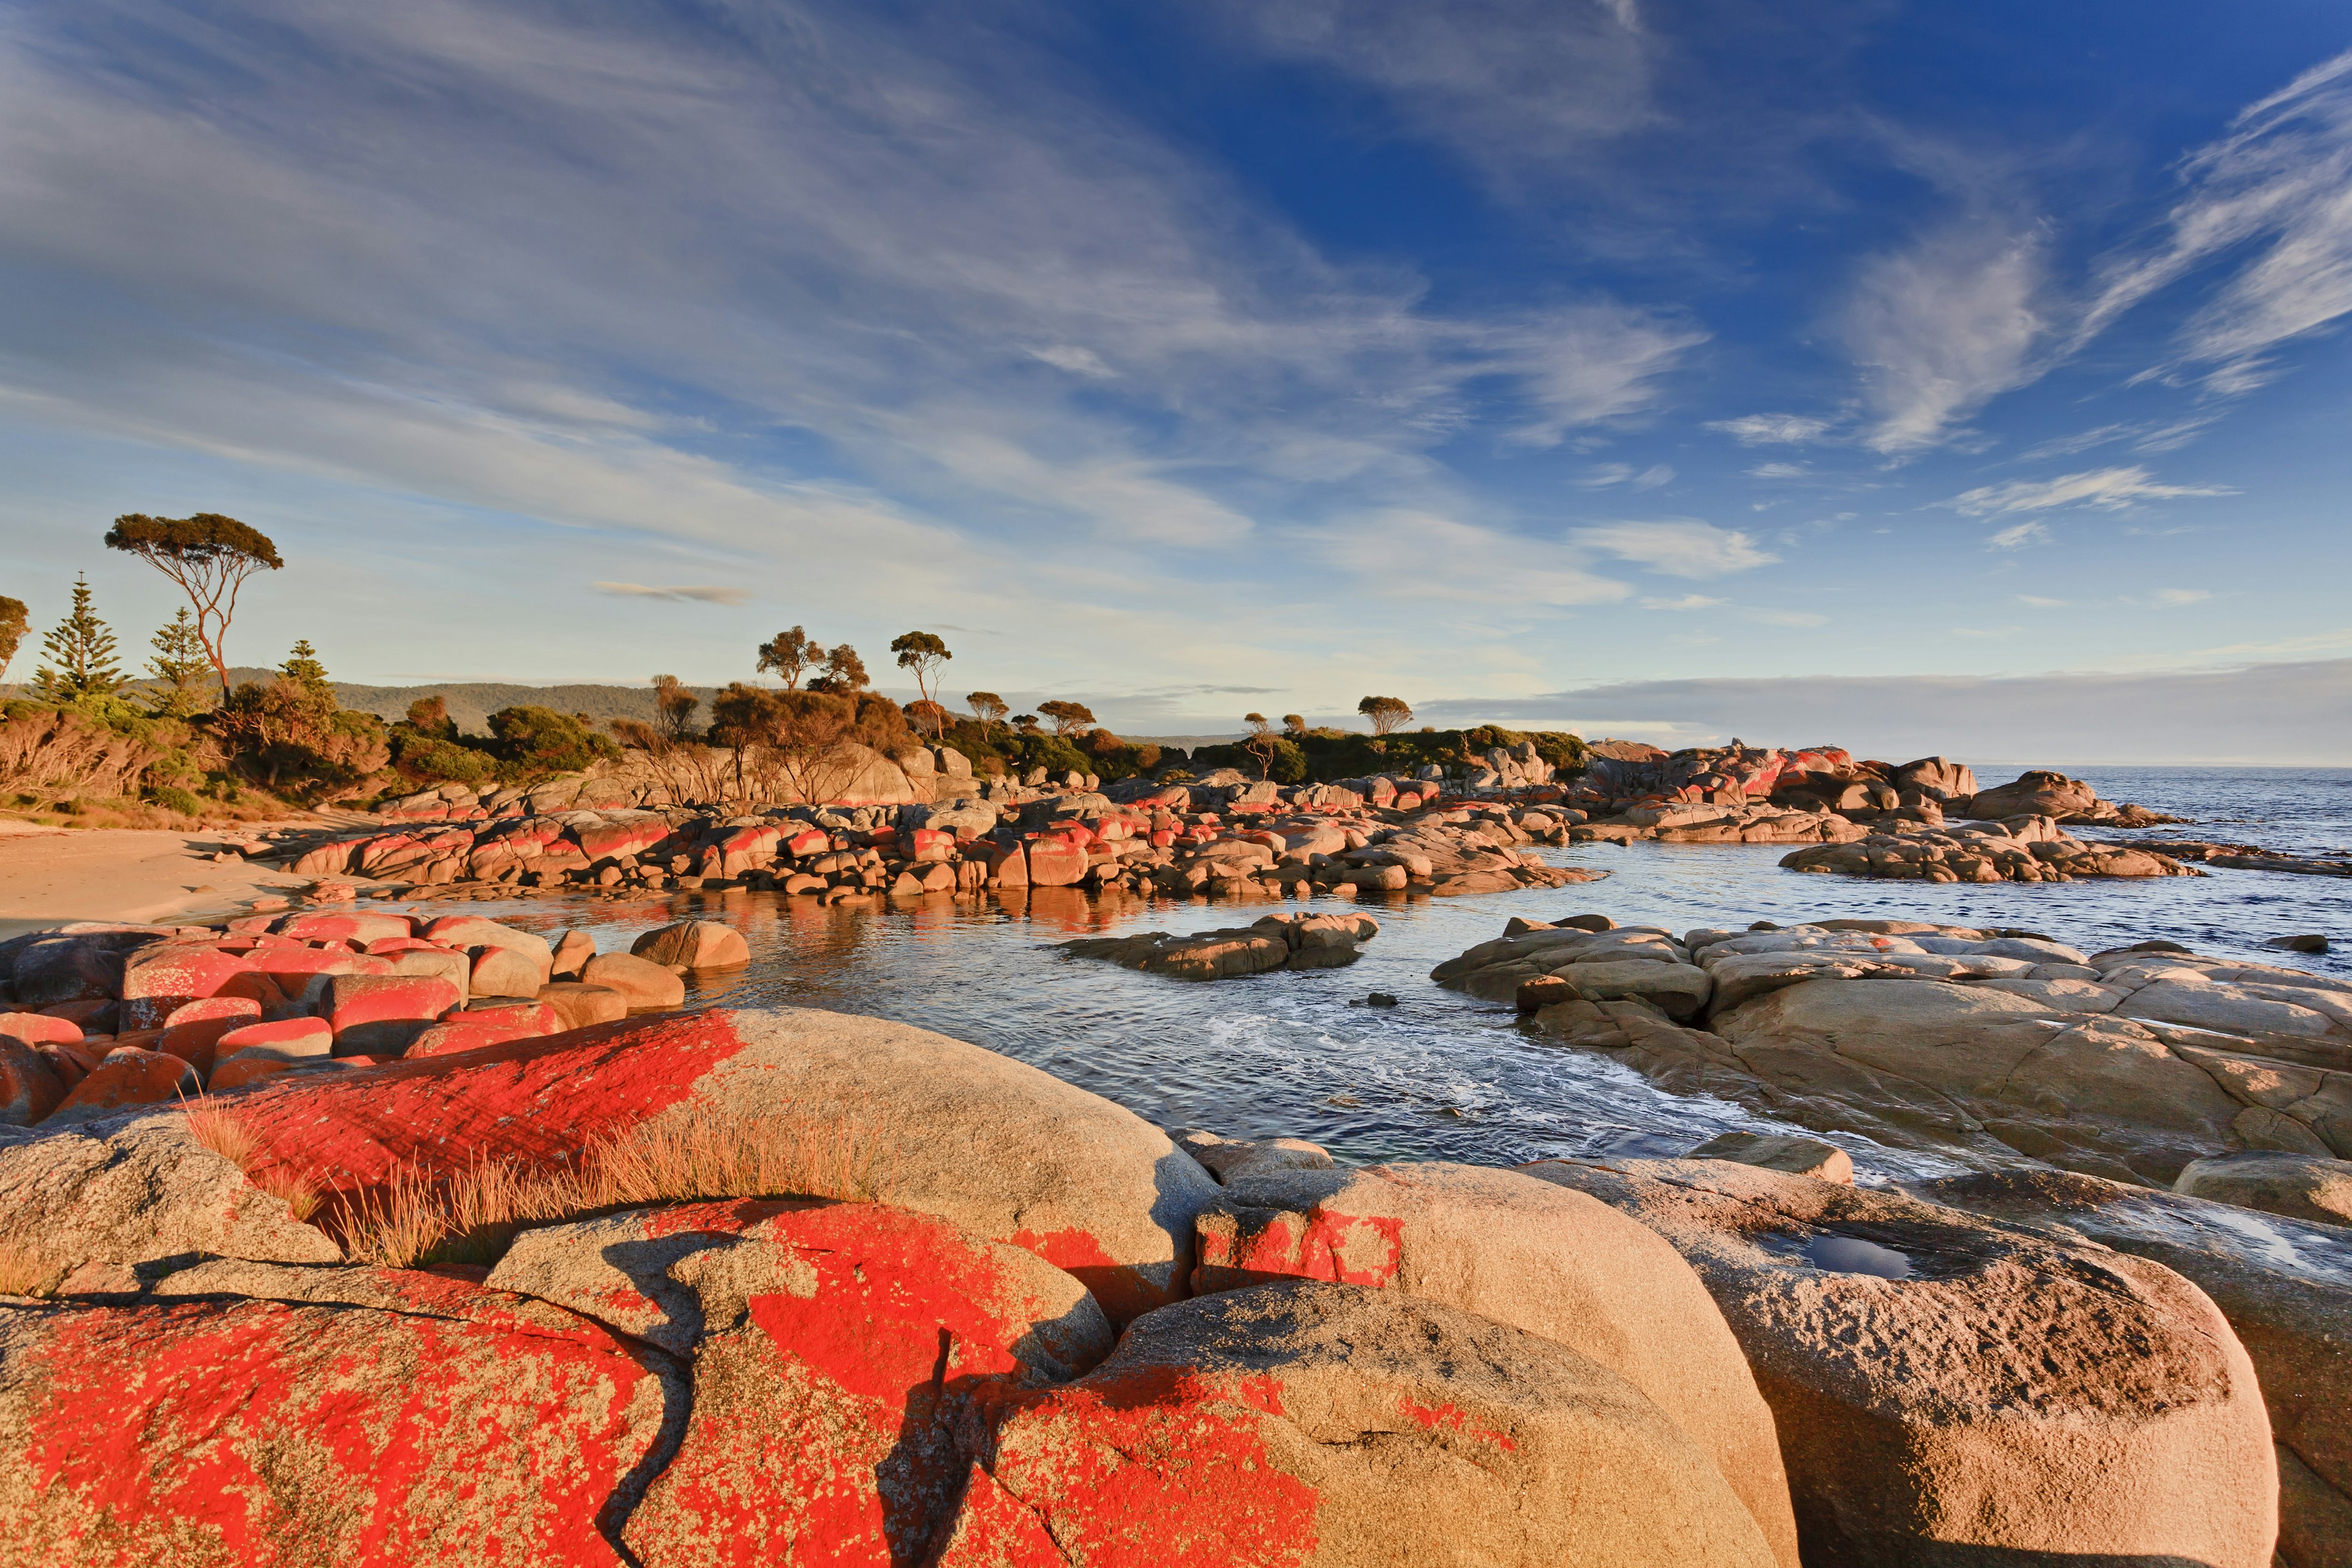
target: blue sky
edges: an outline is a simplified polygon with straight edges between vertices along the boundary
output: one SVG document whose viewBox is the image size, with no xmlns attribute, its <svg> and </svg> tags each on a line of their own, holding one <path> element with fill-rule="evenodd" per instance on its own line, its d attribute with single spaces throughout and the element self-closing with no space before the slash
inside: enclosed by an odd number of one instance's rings
<svg viewBox="0 0 2352 1568">
<path fill-rule="evenodd" d="M 1969 5 L 1199 0 L 1184 5 L 317 3 L 35 2 L 0 14 L 0 585 L 53 622 L 79 569 L 131 642 L 170 613 L 168 587 L 96 543 L 116 512 L 230 511 L 275 535 L 292 563 L 250 590 L 231 654 L 258 663 L 307 636 L 348 679 L 732 679 L 782 626 L 880 651 L 913 626 L 948 637 L 951 690 L 1077 696 L 1135 731 L 1228 729 L 1244 709 L 1339 715 L 1376 690 L 1454 719 L 1487 715 L 1690 740 L 1739 729 L 1738 710 L 1643 710 L 1660 682 L 2129 674 L 2082 685 L 2086 761 L 2164 730 L 2167 672 L 2293 668 L 2305 722 L 2281 759 L 2352 761 L 2352 10 L 2331 4 Z"/>
</svg>

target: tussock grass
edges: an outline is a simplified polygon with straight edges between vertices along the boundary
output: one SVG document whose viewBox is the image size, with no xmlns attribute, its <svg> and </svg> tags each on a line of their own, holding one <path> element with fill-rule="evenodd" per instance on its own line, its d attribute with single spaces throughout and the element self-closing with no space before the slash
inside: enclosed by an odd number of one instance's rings
<svg viewBox="0 0 2352 1568">
<path fill-rule="evenodd" d="M 879 1189 L 881 1163 L 889 1141 L 883 1130 L 866 1122 L 792 1116 L 759 1120 L 701 1110 L 685 1117 L 636 1126 L 588 1145 L 570 1166 L 550 1170 L 489 1159 L 445 1176 L 410 1169 L 342 1204 L 329 1224 L 352 1260 L 392 1268 L 413 1268 L 425 1262 L 495 1262 L 520 1229 L 611 1210 L 696 1200 L 794 1196 L 870 1202 Z"/>
<path fill-rule="evenodd" d="M 306 1177 L 272 1166 L 255 1173 L 260 1154 L 259 1140 L 237 1120 L 228 1107 L 205 1097 L 192 1102 L 184 1101 L 184 1114 L 190 1132 L 199 1143 L 234 1163 L 259 1190 L 288 1204 L 297 1220 L 308 1222 L 320 1211 L 323 1197 L 315 1184 Z"/>
<path fill-rule="evenodd" d="M 40 1258 L 37 1251 L 25 1243 L 12 1240 L 0 1240 L 0 1295 L 29 1298 L 48 1296 L 55 1285 L 57 1271 Z"/>
</svg>

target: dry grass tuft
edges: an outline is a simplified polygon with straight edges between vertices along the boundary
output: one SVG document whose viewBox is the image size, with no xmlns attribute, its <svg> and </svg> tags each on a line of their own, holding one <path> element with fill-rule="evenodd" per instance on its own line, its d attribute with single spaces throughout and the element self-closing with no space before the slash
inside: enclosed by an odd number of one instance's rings
<svg viewBox="0 0 2352 1568">
<path fill-rule="evenodd" d="M 703 1110 L 673 1121 L 642 1124 L 589 1145 L 568 1169 L 533 1169 L 508 1161 L 487 1161 L 441 1178 L 414 1170 L 399 1171 L 388 1184 L 345 1202 L 333 1222 L 347 1257 L 381 1267 L 411 1268 L 425 1262 L 493 1262 L 525 1225 L 553 1223 L 608 1210 L 697 1200 L 794 1196 L 870 1202 L 881 1186 L 878 1173 L 889 1139 L 873 1125 L 835 1120 L 743 1118 Z"/>
<path fill-rule="evenodd" d="M 256 1172 L 261 1151 L 258 1137 L 236 1120 L 228 1107 L 205 1097 L 192 1102 L 184 1102 L 184 1111 L 190 1132 L 198 1142 L 237 1165 L 257 1189 L 288 1204 L 296 1220 L 308 1222 L 320 1211 L 323 1199 L 319 1188 L 309 1177 L 272 1166 Z"/>
<path fill-rule="evenodd" d="M 228 1108 L 205 1097 L 192 1102 L 183 1100 L 184 1115 L 190 1133 L 200 1143 L 248 1173 L 259 1152 L 259 1139 L 236 1118 Z"/>
<path fill-rule="evenodd" d="M 32 1298 L 48 1296 L 56 1282 L 56 1270 L 43 1261 L 32 1248 L 20 1242 L 0 1239 L 0 1296 Z"/>
</svg>

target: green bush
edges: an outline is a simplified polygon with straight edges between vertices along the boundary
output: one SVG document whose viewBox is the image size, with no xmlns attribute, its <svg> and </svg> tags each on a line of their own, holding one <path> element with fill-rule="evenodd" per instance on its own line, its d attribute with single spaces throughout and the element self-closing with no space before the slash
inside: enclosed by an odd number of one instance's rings
<svg viewBox="0 0 2352 1568">
<path fill-rule="evenodd" d="M 193 817 L 203 816 L 204 804 L 196 795 L 185 789 L 167 785 L 150 789 L 148 797 L 155 804 L 182 816 Z"/>
<path fill-rule="evenodd" d="M 581 719 L 541 707 L 524 705 L 500 710 L 488 718 L 498 758 L 512 766 L 520 779 L 583 770 L 601 760 L 617 760 L 622 753 L 616 742 L 589 728 Z"/>
</svg>

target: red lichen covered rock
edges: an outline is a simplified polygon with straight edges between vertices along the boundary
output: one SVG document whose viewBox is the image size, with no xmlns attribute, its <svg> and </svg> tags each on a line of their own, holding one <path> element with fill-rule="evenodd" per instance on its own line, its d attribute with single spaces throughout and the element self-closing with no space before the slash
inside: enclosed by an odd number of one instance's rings
<svg viewBox="0 0 2352 1568">
<path fill-rule="evenodd" d="M 302 914 L 287 916 L 275 924 L 275 933 L 301 942 L 344 941 L 366 945 L 379 941 L 411 938 L 412 923 L 404 915 L 354 912 L 339 914 Z"/>
<path fill-rule="evenodd" d="M 1339 1170 L 1291 1170 L 1229 1182 L 1219 1204 L 1198 1217 L 1195 1289 L 1203 1293 L 1291 1276 L 1394 1290 L 1478 1314 L 1568 1346 L 1626 1379 L 1693 1439 L 1746 1505 L 1783 1568 L 1797 1568 L 1797 1531 L 1772 1415 L 1724 1317 L 1692 1268 L 1665 1239 L 1596 1199 L 1516 1172 L 1432 1162 Z"/>
<path fill-rule="evenodd" d="M 1770 1568 L 1775 1559 L 1754 1521 L 1696 1447 L 1626 1382 L 1565 1347 L 1475 1316 L 1391 1292 L 1303 1282 L 1257 1287 L 1166 1307 L 1135 1322 L 1110 1360 L 1072 1384 L 1005 1401 L 989 1453 L 948 1531 L 941 1568 L 995 1563 L 1184 1568 L 1370 1568 L 1375 1564 L 1479 1563 L 1485 1568 L 1639 1563 L 1656 1568 Z"/>
<path fill-rule="evenodd" d="M 565 1030 L 578 1029 L 626 1018 L 629 1009 L 626 998 L 606 987 L 576 981 L 557 981 L 541 988 L 534 1000 L 558 1015 Z"/>
<path fill-rule="evenodd" d="M 944 1217 L 976 1235 L 1020 1247 L 1077 1276 L 1118 1322 L 1184 1294 L 1192 1258 L 1192 1215 L 1218 1192 L 1213 1179 L 1156 1128 L 1107 1100 L 982 1048 L 897 1023 L 802 1008 L 651 1016 L 456 1056 L 393 1064 L 345 1078 L 285 1078 L 240 1097 L 239 1118 L 261 1139 L 267 1161 L 332 1190 L 371 1187 L 404 1166 L 453 1171 L 491 1157 L 545 1166 L 574 1158 L 588 1142 L 656 1117 L 708 1113 L 817 1124 L 879 1148 L 870 1184 L 878 1201 Z"/>
<path fill-rule="evenodd" d="M 1026 878 L 1029 885 L 1046 887 L 1075 885 L 1086 877 L 1088 863 L 1086 850 L 1058 839 L 1040 838 L 1029 842 L 1026 852 Z"/>
<path fill-rule="evenodd" d="M 173 1011 L 188 1002 L 218 994 L 245 995 L 274 1000 L 274 994 L 257 987 L 257 967 L 242 956 L 193 944 L 160 943 L 134 953 L 127 963 L 122 983 L 121 1028 L 126 1032 L 159 1028 Z"/>
<path fill-rule="evenodd" d="M 125 1046 L 112 1051 L 76 1086 L 52 1115 L 53 1121 L 84 1121 L 129 1107 L 163 1104 L 202 1093 L 205 1085 L 191 1064 L 178 1057 Z"/>
<path fill-rule="evenodd" d="M 208 1079 L 215 1062 L 218 1041 L 227 1033 L 260 1022 L 261 1004 L 247 997 L 215 996 L 183 1005 L 169 1016 L 153 1048 L 185 1060 L 202 1077 Z"/>
<path fill-rule="evenodd" d="M 407 1047 L 404 1059 L 416 1059 L 477 1049 L 517 1040 L 543 1037 L 561 1031 L 562 1026 L 551 1008 L 536 1004 L 527 1005 L 452 1013 L 418 1034 Z"/>
<path fill-rule="evenodd" d="M 0 1126 L 27 1126 L 43 1121 L 58 1108 L 68 1093 L 68 1084 L 40 1050 L 10 1036 L 0 1035 Z"/>
<path fill-rule="evenodd" d="M 135 1306 L 19 1306 L 0 1313 L 0 1561 L 13 1565 L 240 1563 L 260 1568 L 409 1568 L 417 1564 L 618 1564 L 605 1534 L 625 1512 L 677 1394 L 646 1357 L 594 1323 L 552 1307 L 432 1275 L 247 1268 L 221 1285 L 251 1297 L 273 1286 L 352 1300 L 193 1299 Z"/>
<path fill-rule="evenodd" d="M 1097 1363 L 1112 1345 L 1110 1326 L 1079 1282 L 1023 1250 L 968 1237 L 942 1220 L 866 1204 L 732 1201 L 648 1210 L 526 1232 L 491 1276 L 490 1284 L 567 1306 L 691 1360 L 695 1393 L 683 1441 L 625 1526 L 625 1542 L 643 1563 L 677 1565 L 914 1562 L 955 1497 L 970 1460 L 959 1430 L 964 1407 L 1001 1391 L 1066 1378 Z"/>
<path fill-rule="evenodd" d="M 344 1054 L 397 1055 L 433 1022 L 463 1002 L 463 994 L 446 980 L 433 976 L 351 975 L 332 977 L 326 987 L 327 1018 L 339 1051 Z"/>
<path fill-rule="evenodd" d="M 84 1037 L 84 1030 L 79 1023 L 67 1017 L 46 1013 L 0 1012 L 0 1038 L 13 1039 L 27 1047 L 49 1043 L 79 1044 Z"/>
</svg>

